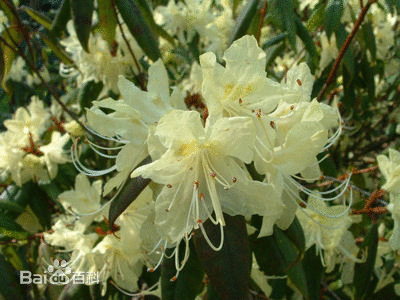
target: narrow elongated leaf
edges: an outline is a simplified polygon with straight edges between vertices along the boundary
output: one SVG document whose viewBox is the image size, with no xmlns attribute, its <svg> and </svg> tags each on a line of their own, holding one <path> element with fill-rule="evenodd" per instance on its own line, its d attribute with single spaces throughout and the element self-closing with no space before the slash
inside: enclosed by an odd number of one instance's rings
<svg viewBox="0 0 400 300">
<path fill-rule="evenodd" d="M 62 62 L 68 65 L 74 65 L 74 63 L 72 59 L 71 59 L 69 55 L 59 43 L 52 38 L 49 37 L 42 33 L 40 35 L 43 41 L 54 53 Z"/>
<path fill-rule="evenodd" d="M 5 64 L 4 55 L 3 46 L 0 42 L 0 82 L 3 82 L 3 80 L 5 72 Z"/>
<path fill-rule="evenodd" d="M 103 0 L 98 2 L 98 6 L 97 10 L 99 19 L 99 29 L 102 36 L 105 41 L 107 41 L 110 47 L 111 48 L 115 39 L 115 35 L 117 23 L 116 15 L 113 10 L 112 0 Z"/>
<path fill-rule="evenodd" d="M 306 27 L 308 31 L 315 31 L 316 29 L 324 24 L 325 6 L 320 4 L 314 9 L 314 10 L 311 16 L 308 20 L 306 24 Z"/>
<path fill-rule="evenodd" d="M 355 266 L 354 280 L 353 281 L 355 285 L 355 299 L 364 299 L 373 292 L 374 288 L 375 288 L 372 284 L 372 279 L 376 257 L 378 244 L 378 225 L 374 223 L 369 230 L 366 236 L 364 241 L 361 246 L 368 255 L 365 263 L 357 263 Z"/>
<path fill-rule="evenodd" d="M 157 40 L 144 18 L 142 13 L 138 6 L 134 0 L 115 0 L 116 4 L 119 11 L 123 19 L 128 27 L 130 32 L 135 38 L 139 45 L 149 58 L 154 61 L 161 58 L 161 54 Z"/>
<path fill-rule="evenodd" d="M 145 20 L 155 35 L 156 34 L 162 37 L 167 40 L 167 41 L 173 45 L 175 44 L 175 39 L 170 35 L 160 26 L 156 23 L 155 22 L 153 17 L 153 13 L 151 9 L 147 0 L 138 0 L 137 3 L 143 15 Z"/>
<path fill-rule="evenodd" d="M 17 26 L 12 26 L 3 31 L 2 37 L 9 44 L 2 44 L 3 50 L 4 67 L 3 72 L 3 79 L 1 83 L 3 88 L 9 93 L 11 92 L 6 84 L 7 76 L 10 70 L 11 70 L 12 64 L 15 58 L 16 58 L 15 49 L 22 43 L 23 39 L 23 35 Z M 13 46 L 12 49 L 8 45 Z"/>
<path fill-rule="evenodd" d="M 4 214 L 0 219 L 0 234 L 5 237 L 16 239 L 23 239 L 27 237 L 28 236 L 28 232 L 27 232 L 18 224 L 12 219 L 7 217 Z"/>
<path fill-rule="evenodd" d="M 371 22 L 365 22 L 364 20 L 361 30 L 362 30 L 363 40 L 366 47 L 369 51 L 371 55 L 373 63 L 376 59 L 376 54 L 377 50 L 376 41 Z"/>
<path fill-rule="evenodd" d="M 24 11 L 30 15 L 33 19 L 45 28 L 49 30 L 51 29 L 52 24 L 50 19 L 44 15 L 39 12 L 35 11 L 35 10 L 28 7 L 23 7 Z"/>
<path fill-rule="evenodd" d="M 321 263 L 321 258 L 316 254 L 316 250 L 314 246 L 307 250 L 303 259 L 302 263 L 306 277 L 308 291 L 310 300 L 320 300 L 320 289 L 322 277 L 324 272 L 324 268 Z"/>
<path fill-rule="evenodd" d="M 297 17 L 295 19 L 296 24 L 297 34 L 303 42 L 307 52 L 307 60 L 308 64 L 310 67 L 312 72 L 314 72 L 318 64 L 318 53 L 316 47 L 312 38 L 306 27 L 304 25 L 302 21 Z"/>
<path fill-rule="evenodd" d="M 355 67 L 353 51 L 354 51 L 352 46 L 350 45 L 347 49 L 347 50 L 343 58 L 343 63 L 349 73 L 350 77 L 354 78 Z M 341 49 L 348 35 L 348 33 L 344 25 L 340 23 L 337 27 L 335 32 L 336 38 L 336 42 L 338 49 Z"/>
<path fill-rule="evenodd" d="M 249 285 L 251 265 L 251 255 L 244 216 L 231 216 L 224 214 L 226 224 L 223 228 L 224 239 L 222 249 L 218 251 L 214 251 L 209 245 L 200 229 L 195 231 L 194 240 L 196 251 L 212 285 L 221 300 L 239 300 L 248 299 L 249 295 Z M 218 246 L 221 239 L 221 235 L 220 226 L 216 226 L 208 219 L 203 225 L 206 232 L 212 244 Z"/>
<path fill-rule="evenodd" d="M 263 44 L 265 45 L 262 45 L 262 49 L 266 50 L 268 48 L 281 42 L 287 38 L 287 34 L 286 32 L 284 33 L 280 33 L 270 39 Z"/>
<path fill-rule="evenodd" d="M 257 0 L 250 0 L 244 7 L 238 16 L 235 22 L 231 35 L 229 39 L 228 45 L 230 45 L 236 40 L 240 38 L 246 34 L 249 27 L 253 18 L 256 14 L 259 1 Z"/>
<path fill-rule="evenodd" d="M 53 22 L 50 30 L 52 35 L 55 36 L 59 36 L 61 33 L 65 28 L 67 23 L 71 18 L 71 13 L 70 0 L 64 0 L 59 11 L 58 12 Z"/>
<path fill-rule="evenodd" d="M 329 39 L 331 35 L 336 29 L 340 23 L 340 20 L 343 14 L 344 9 L 342 0 L 329 0 L 325 10 L 325 18 L 324 23 L 325 29 L 328 37 Z"/>
<path fill-rule="evenodd" d="M 301 253 L 297 251 L 296 246 L 294 245 L 283 231 L 278 229 L 274 231 L 274 238 L 276 243 L 277 243 L 286 264 L 285 268 L 289 278 L 292 282 L 299 290 L 302 294 L 305 299 L 309 298 L 308 294 L 306 277 L 301 260 Z"/>
<path fill-rule="evenodd" d="M 90 33 L 92 22 L 92 18 L 94 7 L 94 0 L 70 0 L 72 18 L 75 26 L 77 36 L 80 43 L 85 51 L 89 53 L 88 44 Z"/>
<path fill-rule="evenodd" d="M 111 203 L 109 213 L 109 221 L 112 226 L 117 218 L 122 214 L 131 203 L 135 200 L 151 181 L 150 179 L 146 179 L 140 176 L 133 178 L 128 178 L 124 185 L 119 193 L 118 197 Z M 150 156 L 146 157 L 137 167 L 147 164 L 151 162 Z"/>
<path fill-rule="evenodd" d="M 293 4 L 292 0 L 278 0 L 277 3 L 280 13 L 283 19 L 283 23 L 284 29 L 288 34 L 288 36 L 289 42 L 293 50 L 293 51 L 297 52 L 296 45 L 296 32 L 297 28 L 295 20 L 297 17 L 294 12 Z"/>
<path fill-rule="evenodd" d="M 92 80 L 85 82 L 81 88 L 79 89 L 78 96 L 78 104 L 79 102 L 82 108 L 86 107 L 90 107 L 92 105 L 92 101 L 96 100 L 103 88 L 103 83 L 100 81 L 96 82 L 95 80 Z"/>
<path fill-rule="evenodd" d="M 195 299 L 197 295 L 201 292 L 204 286 L 203 282 L 204 274 L 204 270 L 202 267 L 191 240 L 189 244 L 190 250 L 190 255 L 184 267 L 175 281 L 171 281 L 171 279 L 176 273 L 175 262 L 174 258 L 164 260 L 161 270 L 162 299 L 167 300 L 176 300 L 183 299 L 188 300 Z M 180 252 L 183 256 L 184 249 L 184 245 L 182 242 Z"/>
<path fill-rule="evenodd" d="M 2 10 L 7 17 L 9 21 L 12 25 L 16 25 L 18 23 L 15 14 L 13 13 L 17 11 L 16 10 L 14 3 L 13 5 L 13 1 L 9 1 L 6 3 L 7 2 L 3 0 L 1 1 L 0 2 L 0 10 Z"/>
</svg>

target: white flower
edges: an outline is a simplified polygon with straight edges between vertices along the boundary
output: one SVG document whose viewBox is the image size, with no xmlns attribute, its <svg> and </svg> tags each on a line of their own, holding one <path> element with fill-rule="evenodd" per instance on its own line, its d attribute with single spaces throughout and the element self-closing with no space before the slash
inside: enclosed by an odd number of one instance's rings
<svg viewBox="0 0 400 300">
<path fill-rule="evenodd" d="M 283 205 L 278 201 L 264 198 L 273 192 L 273 186 L 251 180 L 242 163 L 252 162 L 253 154 L 251 148 L 254 143 L 255 129 L 251 119 L 242 117 L 218 119 L 214 124 L 207 122 L 205 128 L 202 126 L 200 115 L 196 112 L 191 112 L 174 110 L 165 115 L 159 122 L 153 134 L 160 140 L 155 145 L 149 143 L 149 148 L 156 147 L 162 147 L 164 153 L 156 160 L 135 170 L 131 176 L 139 175 L 165 185 L 156 200 L 156 211 L 155 222 L 163 236 L 167 237 L 169 242 L 175 243 L 188 236 L 193 228 L 201 228 L 204 234 L 203 222 L 209 219 L 223 227 L 224 223 L 223 212 L 233 215 L 239 214 L 247 216 L 258 214 L 267 216 L 273 221 L 281 212 Z M 222 246 L 222 239 L 220 246 L 209 245 L 217 250 Z M 215 219 L 210 215 L 215 211 Z"/>
<path fill-rule="evenodd" d="M 102 180 L 97 180 L 91 185 L 87 177 L 83 174 L 78 174 L 75 179 L 75 189 L 63 192 L 59 196 L 59 202 L 63 205 L 65 209 L 70 210 L 76 213 L 81 214 L 86 214 L 97 211 L 101 207 L 100 203 L 102 191 Z"/>
<path fill-rule="evenodd" d="M 168 77 L 166 70 L 160 59 L 149 68 L 149 79 L 147 87 L 147 91 L 142 91 L 131 82 L 123 77 L 119 78 L 118 85 L 122 95 L 122 99 L 117 101 L 109 98 L 101 101 L 95 101 L 93 107 L 87 111 L 87 116 L 89 124 L 94 130 L 102 135 L 107 139 L 120 143 L 120 146 L 112 149 L 121 149 L 116 156 L 116 164 L 108 170 L 98 172 L 85 169 L 78 165 L 78 168 L 88 175 L 93 176 L 104 174 L 114 170 L 119 171 L 115 177 L 108 181 L 104 189 L 105 194 L 109 193 L 114 187 L 119 187 L 136 165 L 149 155 L 145 144 L 150 126 L 157 122 L 163 115 L 174 107 L 179 108 L 184 108 L 183 96 L 179 89 L 175 88 L 171 95 L 169 90 Z M 112 113 L 106 114 L 100 109 L 104 108 L 111 109 Z M 98 147 L 97 153 L 102 149 Z M 106 154 L 105 157 L 111 157 Z"/>
<path fill-rule="evenodd" d="M 91 80 L 102 81 L 104 85 L 103 94 L 110 90 L 118 94 L 117 80 L 119 75 L 132 75 L 132 72 L 139 73 L 134 59 L 131 55 L 127 45 L 122 37 L 119 27 L 116 28 L 116 49 L 110 49 L 109 45 L 102 37 L 100 33 L 90 34 L 88 44 L 89 53 L 83 50 L 77 37 L 72 21 L 68 21 L 67 29 L 70 36 L 60 42 L 66 47 L 66 51 L 70 53 L 78 70 L 61 64 L 60 67 L 60 74 L 66 77 L 73 76 L 77 76 L 79 86 L 86 82 Z M 143 56 L 143 52 L 138 45 L 135 40 L 129 32 L 125 25 L 123 25 L 127 39 L 137 61 Z"/>
<path fill-rule="evenodd" d="M 379 167 L 382 173 L 386 179 L 386 183 L 381 187 L 389 192 L 390 198 L 390 203 L 386 208 L 391 212 L 394 222 L 394 226 L 392 234 L 389 240 L 391 247 L 395 250 L 400 249 L 400 152 L 393 149 L 389 149 L 389 157 L 382 155 L 378 155 L 377 159 Z"/>
<path fill-rule="evenodd" d="M 32 97 L 32 101 L 26 109 L 22 107 L 18 108 L 12 119 L 4 121 L 4 125 L 8 130 L 0 134 L 0 169 L 4 173 L 9 173 L 16 184 L 20 186 L 29 180 L 33 180 L 41 182 L 48 182 L 57 176 L 58 164 L 70 161 L 63 148 L 66 143 L 69 139 L 68 135 L 62 135 L 58 132 L 54 131 L 52 134 L 52 139 L 50 143 L 46 144 L 42 137 L 51 124 L 49 109 L 44 107 L 44 103 L 36 97 Z"/>
</svg>

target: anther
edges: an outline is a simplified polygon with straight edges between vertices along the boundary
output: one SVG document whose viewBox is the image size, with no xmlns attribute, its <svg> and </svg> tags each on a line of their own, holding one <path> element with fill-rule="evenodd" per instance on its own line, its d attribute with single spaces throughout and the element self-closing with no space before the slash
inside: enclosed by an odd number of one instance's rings
<svg viewBox="0 0 400 300">
<path fill-rule="evenodd" d="M 236 177 L 232 177 L 232 182 L 235 183 L 237 182 L 237 178 Z"/>
<path fill-rule="evenodd" d="M 209 175 L 213 178 L 217 177 L 216 176 L 216 173 L 215 172 L 211 172 Z"/>
<path fill-rule="evenodd" d="M 201 201 L 204 201 L 205 199 L 205 195 L 202 193 L 201 192 L 199 196 Z"/>
<path fill-rule="evenodd" d="M 170 212 L 170 209 L 168 208 L 165 209 L 166 212 Z"/>
<path fill-rule="evenodd" d="M 171 184 L 167 184 L 168 189 L 169 188 L 172 188 L 172 185 Z"/>
<path fill-rule="evenodd" d="M 296 81 L 299 86 L 302 86 L 302 83 L 300 79 L 297 79 Z"/>
<path fill-rule="evenodd" d="M 194 185 L 197 189 L 199 186 L 199 181 L 195 180 L 194 183 Z M 210 173 L 210 175 L 211 175 L 211 174 Z"/>
<path fill-rule="evenodd" d="M 197 219 L 197 223 L 200 224 L 204 223 L 203 222 L 201 219 Z"/>
<path fill-rule="evenodd" d="M 175 277 L 174 275 L 170 280 L 171 282 L 175 282 L 177 279 L 176 275 Z"/>
<path fill-rule="evenodd" d="M 295 106 L 293 105 L 291 105 L 290 108 L 290 110 L 294 110 Z"/>
<path fill-rule="evenodd" d="M 270 124 L 271 128 L 275 129 L 275 125 L 274 121 L 271 121 Z"/>
<path fill-rule="evenodd" d="M 148 268 L 147 271 L 150 272 L 154 272 L 154 268 Z"/>
<path fill-rule="evenodd" d="M 240 97 L 239 99 L 239 104 L 242 104 L 243 102 L 243 101 Z"/>
</svg>

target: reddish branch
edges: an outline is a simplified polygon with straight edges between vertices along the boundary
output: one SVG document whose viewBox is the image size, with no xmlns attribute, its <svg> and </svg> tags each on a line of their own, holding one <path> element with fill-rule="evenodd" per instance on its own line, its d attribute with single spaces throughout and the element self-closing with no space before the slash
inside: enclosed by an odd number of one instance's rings
<svg viewBox="0 0 400 300">
<path fill-rule="evenodd" d="M 337 58 L 330 73 L 329 74 L 323 88 L 319 94 L 317 100 L 320 102 L 328 87 L 333 80 L 344 56 L 349 47 L 351 42 L 355 36 L 367 13 L 371 5 L 377 1 L 375 0 L 369 0 L 367 4 L 363 7 L 361 12 L 351 32 L 347 37 L 343 45 L 340 50 Z"/>
</svg>

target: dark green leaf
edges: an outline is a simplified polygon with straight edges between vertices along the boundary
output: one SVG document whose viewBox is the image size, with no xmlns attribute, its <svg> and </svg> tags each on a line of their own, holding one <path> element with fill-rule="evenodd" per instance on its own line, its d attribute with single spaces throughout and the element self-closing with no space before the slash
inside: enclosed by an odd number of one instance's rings
<svg viewBox="0 0 400 300">
<path fill-rule="evenodd" d="M 75 28 L 78 39 L 83 49 L 87 52 L 89 52 L 88 45 L 92 22 L 92 18 L 94 7 L 94 0 L 70 0 L 72 18 L 74 23 Z"/>
<path fill-rule="evenodd" d="M 2 10 L 8 19 L 9 22 L 13 25 L 19 24 L 18 23 L 17 18 L 15 14 L 14 14 L 16 11 L 15 5 L 14 5 L 13 1 L 7 1 L 7 4 L 6 1 L 2 0 L 1 2 L 0 0 L 0 10 Z"/>
<path fill-rule="evenodd" d="M 6 200 L 1 199 L 0 202 L 0 210 L 12 212 L 14 212 L 18 214 L 22 213 L 24 211 L 24 207 L 22 207 L 16 203 L 12 201 Z"/>
<path fill-rule="evenodd" d="M 42 191 L 38 188 L 32 195 L 31 201 L 29 205 L 34 213 L 38 219 L 43 228 L 48 229 L 50 229 L 51 225 L 51 216 L 52 214 L 51 209 L 51 205 L 56 205 L 53 203 L 51 203 L 51 199 Z"/>
<path fill-rule="evenodd" d="M 210 281 L 221 300 L 227 299 L 231 300 L 240 299 L 248 299 L 249 295 L 249 284 L 251 264 L 251 256 L 245 221 L 243 216 L 231 216 L 224 214 L 226 224 L 223 228 L 224 237 L 222 250 L 215 251 L 209 246 L 200 229 L 195 230 L 194 241 L 196 251 Z M 204 229 L 213 245 L 219 245 L 221 238 L 220 226 L 214 224 L 209 220 L 203 223 Z"/>
<path fill-rule="evenodd" d="M 355 63 L 354 62 L 353 47 L 350 45 L 347 49 L 347 50 L 343 58 L 343 63 L 349 73 L 351 79 L 354 77 L 355 67 L 354 68 Z M 336 37 L 336 42 L 338 49 L 341 49 L 348 35 L 348 33 L 346 30 L 344 25 L 340 23 L 336 29 L 335 33 Z"/>
<path fill-rule="evenodd" d="M 50 30 L 53 36 L 59 36 L 65 29 L 66 25 L 68 21 L 71 17 L 71 13 L 70 0 L 64 0 L 59 11 L 58 12 L 53 22 Z"/>
<path fill-rule="evenodd" d="M 312 72 L 314 72 L 317 67 L 318 63 L 318 53 L 316 47 L 312 38 L 306 27 L 304 25 L 302 21 L 297 17 L 295 19 L 297 31 L 297 34 L 303 42 L 308 55 L 307 56 L 307 60 L 308 64 L 310 67 Z"/>
<path fill-rule="evenodd" d="M 295 20 L 297 17 L 294 12 L 292 0 L 279 0 L 278 3 L 279 10 L 280 10 L 283 21 L 284 31 L 285 29 L 288 34 L 288 36 L 289 42 L 293 50 L 293 51 L 297 52 L 296 45 L 296 32 L 297 28 Z"/>
<path fill-rule="evenodd" d="M 129 177 L 122 188 L 117 198 L 111 203 L 109 213 L 109 221 L 112 226 L 115 221 L 125 210 L 140 194 L 144 189 L 150 183 L 151 179 L 146 179 L 140 176 L 133 178 Z M 141 162 L 137 167 L 147 164 L 151 162 L 151 158 L 149 156 Z"/>
<path fill-rule="evenodd" d="M 161 53 L 159 49 L 158 41 L 151 30 L 149 26 L 146 22 L 142 13 L 138 6 L 134 0 L 116 0 L 116 4 L 119 11 L 123 19 L 128 27 L 130 32 L 135 38 L 139 45 L 146 54 L 151 60 L 155 61 L 161 57 Z"/>
<path fill-rule="evenodd" d="M 325 10 L 325 18 L 324 22 L 325 28 L 328 38 L 330 38 L 331 34 L 336 31 L 337 28 L 340 23 L 340 20 L 343 14 L 344 9 L 342 0 L 329 0 Z"/>
<path fill-rule="evenodd" d="M 309 298 L 308 293 L 307 286 L 306 277 L 301 261 L 301 252 L 298 252 L 295 245 L 294 245 L 283 231 L 279 229 L 276 229 L 273 236 L 277 244 L 286 263 L 285 269 L 289 278 L 292 282 L 299 290 L 302 294 L 305 299 Z"/>
<path fill-rule="evenodd" d="M 264 45 L 262 45 L 262 49 L 266 50 L 268 48 L 285 40 L 288 35 L 285 31 L 284 33 L 280 33 L 273 37 L 267 41 L 266 41 Z"/>
<path fill-rule="evenodd" d="M 39 12 L 35 11 L 35 10 L 28 7 L 23 7 L 24 11 L 30 15 L 33 19 L 45 28 L 49 30 L 50 30 L 52 24 L 50 19 L 44 15 Z"/>
<path fill-rule="evenodd" d="M 395 9 L 398 11 L 396 12 L 400 12 L 400 1 L 396 0 L 386 0 L 386 2 L 390 10 L 390 11 L 392 14 L 395 13 Z"/>
<path fill-rule="evenodd" d="M 25 239 L 29 234 L 17 223 L 12 219 L 4 215 L 0 218 L 0 235 L 10 238 L 15 239 Z"/>
<path fill-rule="evenodd" d="M 4 77 L 5 73 L 5 62 L 4 57 L 3 46 L 0 42 L 0 82 L 3 82 Z"/>
<path fill-rule="evenodd" d="M 175 43 L 175 39 L 170 35 L 160 26 L 156 23 L 155 22 L 153 17 L 153 13 L 151 9 L 147 0 L 138 0 L 137 3 L 143 15 L 145 20 L 150 27 L 153 33 L 164 38 L 166 40 L 172 45 L 176 44 Z"/>
<path fill-rule="evenodd" d="M 1 253 L 0 256 L 0 294 L 7 299 L 25 299 L 22 289 L 22 285 L 19 283 L 19 279 L 16 275 L 16 271 L 9 262 L 8 263 Z"/>
<path fill-rule="evenodd" d="M 100 81 L 96 82 L 95 80 L 92 80 L 85 82 L 82 87 L 82 88 L 79 89 L 78 98 L 78 102 L 81 106 L 82 108 L 86 107 L 90 107 L 92 105 L 92 101 L 96 100 L 103 88 L 103 83 Z"/>
<path fill-rule="evenodd" d="M 74 65 L 74 63 L 67 52 L 64 49 L 55 39 L 49 37 L 42 33 L 40 35 L 43 41 L 54 53 L 62 62 L 68 65 Z"/>
<path fill-rule="evenodd" d="M 189 243 L 190 253 L 188 260 L 179 275 L 176 281 L 171 281 L 171 278 L 175 276 L 176 272 L 175 263 L 175 258 L 165 259 L 162 265 L 161 272 L 162 300 L 176 300 L 183 299 L 188 300 L 195 299 L 197 295 L 201 292 L 204 286 L 203 281 L 204 275 L 204 271 L 195 250 L 192 242 Z M 185 246 L 182 242 L 179 253 L 183 255 Z"/>
<path fill-rule="evenodd" d="M 228 45 L 230 45 L 236 40 L 240 38 L 246 34 L 249 27 L 253 18 L 256 14 L 259 1 L 257 0 L 250 0 L 244 7 L 238 16 L 236 20 L 230 37 L 228 43 Z"/>
<path fill-rule="evenodd" d="M 373 30 L 373 28 L 371 22 L 365 22 L 364 20 L 364 22 L 361 29 L 363 37 L 363 41 L 366 47 L 369 51 L 371 55 L 373 63 L 376 59 L 376 54 L 377 50 L 375 36 Z"/>
<path fill-rule="evenodd" d="M 112 3 L 113 0 L 103 0 L 98 2 L 98 8 L 97 8 L 99 20 L 99 29 L 100 33 L 105 41 L 107 41 L 111 49 L 115 40 L 115 35 L 117 23 L 117 20 Z"/>
<path fill-rule="evenodd" d="M 366 261 L 363 263 L 357 263 L 355 266 L 354 280 L 353 280 L 355 287 L 355 299 L 364 299 L 373 292 L 375 286 L 371 283 L 372 279 L 376 257 L 378 244 L 378 224 L 373 224 L 369 230 L 367 234 L 363 243 L 361 244 L 361 248 L 364 250 L 363 253 L 368 255 Z"/>
<path fill-rule="evenodd" d="M 375 81 L 374 76 L 375 78 L 374 70 L 369 61 L 366 58 L 361 61 L 361 71 L 363 79 L 363 82 L 367 91 L 368 95 L 367 101 L 363 101 L 362 103 L 363 109 L 367 109 L 370 103 L 371 105 L 375 99 Z"/>
<path fill-rule="evenodd" d="M 322 265 L 320 256 L 316 255 L 316 250 L 314 246 L 307 250 L 304 256 L 302 263 L 306 277 L 308 293 L 311 300 L 319 300 L 321 295 L 320 296 L 320 291 L 321 281 L 324 274 L 324 268 Z"/>
</svg>

